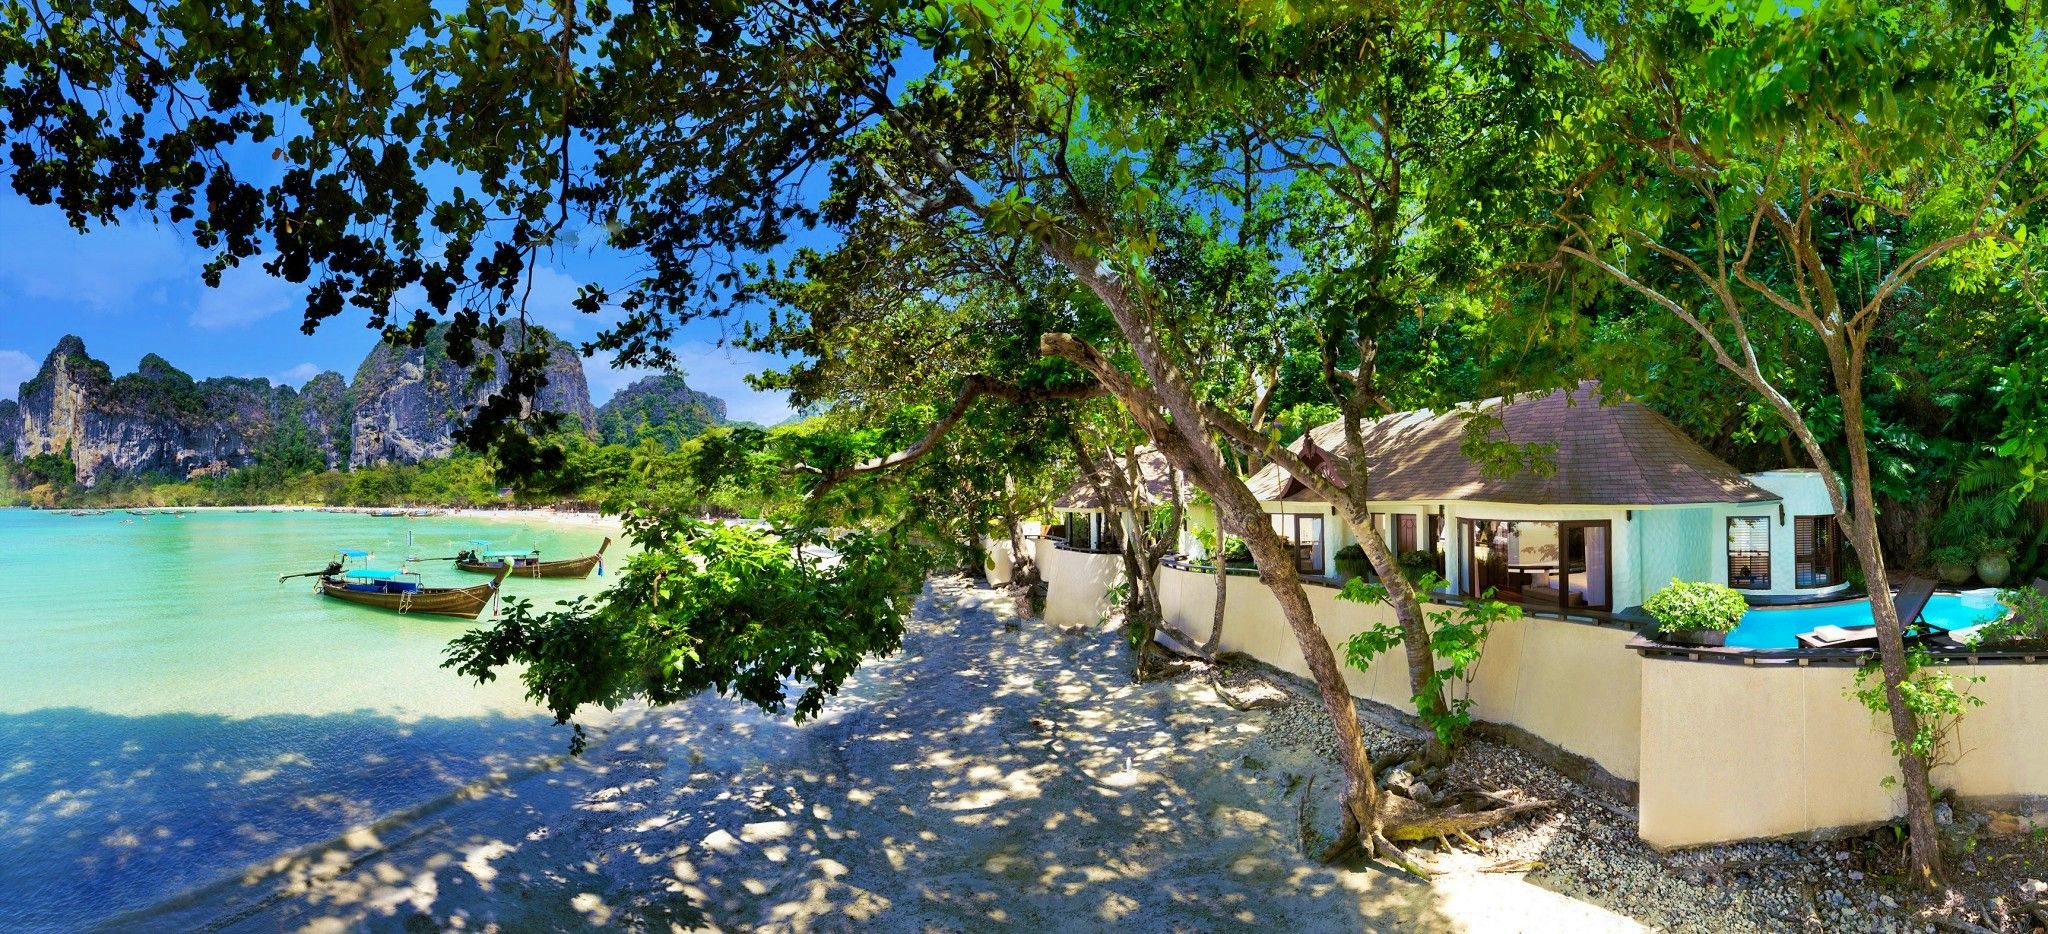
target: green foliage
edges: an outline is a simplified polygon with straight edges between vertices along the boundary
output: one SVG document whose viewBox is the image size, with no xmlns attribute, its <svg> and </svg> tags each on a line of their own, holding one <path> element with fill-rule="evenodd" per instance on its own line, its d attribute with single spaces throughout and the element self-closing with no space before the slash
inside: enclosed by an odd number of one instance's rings
<svg viewBox="0 0 2048 934">
<path fill-rule="evenodd" d="M 1726 633 L 1737 629 L 1748 605 L 1740 593 L 1722 584 L 1700 581 L 1682 581 L 1674 578 L 1670 584 L 1653 594 L 1643 605 L 1643 609 L 1658 621 L 1658 629 L 1663 632 L 1673 632 L 1699 630 Z"/>
<path fill-rule="evenodd" d="M 60 453 L 44 453 L 32 455 L 22 460 L 17 467 L 18 474 L 30 486 L 46 484 L 61 488 L 70 486 L 76 479 L 76 469 L 69 445 Z"/>
<path fill-rule="evenodd" d="M 1952 747 L 1954 729 L 1967 709 L 1984 706 L 1985 701 L 1960 687 L 1985 682 L 1982 676 L 1958 678 L 1935 662 L 1925 647 L 1909 644 L 1906 656 L 1907 674 L 1897 687 L 1905 705 L 1914 715 L 1918 728 L 1911 737 L 1893 737 L 1892 748 L 1895 755 L 1917 757 L 1933 768 L 1953 760 L 1957 753 Z M 1881 660 L 1874 653 L 1858 668 L 1851 695 L 1880 718 L 1889 712 Z M 1891 783 L 1894 779 L 1888 775 L 1884 782 Z"/>
<path fill-rule="evenodd" d="M 506 614 L 492 626 L 464 633 L 450 645 L 445 666 L 483 683 L 514 667 L 529 696 L 566 724 L 587 704 L 611 709 L 631 697 L 666 705 L 708 690 L 747 701 L 770 713 L 792 712 L 799 721 L 815 716 L 864 659 L 893 653 L 900 645 L 905 618 L 925 570 L 928 553 L 907 543 L 898 532 L 855 531 L 833 538 L 790 529 L 767 532 L 699 521 L 668 510 L 641 510 L 626 515 L 626 536 L 643 550 L 628 559 L 610 590 L 558 604 L 556 610 L 536 612 L 528 601 L 509 600 Z M 579 728 L 570 747 L 580 753 L 584 739 Z"/>
<path fill-rule="evenodd" d="M 1430 589 L 1423 586 L 1431 575 L 1437 574 L 1440 562 L 1438 556 L 1429 550 L 1414 549 L 1397 554 L 1396 561 L 1404 577 L 1411 583 L 1426 593 Z M 1444 586 L 1445 582 L 1438 576 L 1436 583 L 1437 588 Z"/>
<path fill-rule="evenodd" d="M 2008 610 L 2006 616 L 1980 627 L 1971 640 L 1973 645 L 1994 646 L 2034 645 L 2048 644 L 2048 596 L 2030 586 L 2000 589 L 1998 599 Z"/>
<path fill-rule="evenodd" d="M 1418 710 L 1429 711 L 1428 699 L 1443 693 L 1448 708 L 1440 713 L 1423 715 L 1441 743 L 1452 744 L 1472 722 L 1471 709 L 1474 703 L 1467 691 L 1447 691 L 1450 685 L 1468 686 L 1480 661 L 1486 641 L 1499 624 L 1521 618 L 1521 608 L 1495 599 L 1491 589 L 1477 598 L 1439 609 L 1432 618 L 1428 648 L 1438 662 L 1424 689 L 1412 699 Z M 1348 665 L 1366 671 L 1374 659 L 1403 645 L 1403 632 L 1396 622 L 1382 622 L 1354 634 L 1343 646 Z M 1337 594 L 1340 600 L 1378 605 L 1389 605 L 1386 586 L 1353 578 Z M 1443 589 L 1447 583 L 1439 576 L 1429 572 L 1417 584 L 1425 592 Z"/>
</svg>

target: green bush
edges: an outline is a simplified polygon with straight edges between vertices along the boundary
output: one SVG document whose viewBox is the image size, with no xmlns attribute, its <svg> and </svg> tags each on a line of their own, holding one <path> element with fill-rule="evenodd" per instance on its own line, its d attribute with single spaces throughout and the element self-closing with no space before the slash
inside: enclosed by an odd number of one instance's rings
<svg viewBox="0 0 2048 934">
<path fill-rule="evenodd" d="M 1232 540 L 1224 555 L 1225 565 L 1252 565 L 1254 561 L 1247 544 L 1241 540 Z"/>
<path fill-rule="evenodd" d="M 1360 544 L 1354 542 L 1345 546 L 1337 551 L 1335 555 L 1335 559 L 1348 561 L 1353 560 L 1362 560 L 1366 557 Z"/>
<path fill-rule="evenodd" d="M 1973 643 L 1984 645 L 2033 644 L 2048 642 L 2048 597 L 2030 587 L 2015 587 L 1999 590 L 1998 599 L 2010 610 L 2006 616 L 1981 628 L 1976 634 Z"/>
<path fill-rule="evenodd" d="M 1748 607 L 1741 594 L 1724 585 L 1710 582 L 1687 582 L 1673 579 L 1671 584 L 1651 596 L 1644 604 L 1644 610 L 1657 620 L 1659 632 L 1703 630 L 1727 633 L 1736 629 Z"/>
<path fill-rule="evenodd" d="M 1398 554 L 1397 563 L 1406 579 L 1412 584 L 1420 585 L 1425 576 L 1439 571 L 1439 560 L 1436 554 L 1427 550 L 1414 549 Z"/>
<path fill-rule="evenodd" d="M 1929 560 L 1936 565 L 1950 564 L 1957 565 L 1974 565 L 1978 555 L 1970 548 L 1962 545 L 1949 545 L 1932 549 L 1929 553 Z"/>
</svg>

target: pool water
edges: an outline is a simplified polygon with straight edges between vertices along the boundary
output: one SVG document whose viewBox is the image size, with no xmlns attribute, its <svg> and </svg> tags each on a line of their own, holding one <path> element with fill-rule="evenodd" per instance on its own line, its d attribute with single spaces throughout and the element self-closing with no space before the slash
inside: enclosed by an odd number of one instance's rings
<svg viewBox="0 0 2048 934">
<path fill-rule="evenodd" d="M 1752 609 L 1746 613 L 1737 629 L 1730 633 L 1726 644 L 1731 647 L 1770 649 L 1798 648 L 1797 635 L 1828 625 L 1849 629 L 1873 625 L 1873 615 L 1867 599 L 1815 606 Z M 1935 594 L 1924 609 L 1922 620 L 1942 630 L 1961 629 L 1998 619 L 2006 613 L 1994 589 L 1982 589 L 1956 594 Z"/>
</svg>

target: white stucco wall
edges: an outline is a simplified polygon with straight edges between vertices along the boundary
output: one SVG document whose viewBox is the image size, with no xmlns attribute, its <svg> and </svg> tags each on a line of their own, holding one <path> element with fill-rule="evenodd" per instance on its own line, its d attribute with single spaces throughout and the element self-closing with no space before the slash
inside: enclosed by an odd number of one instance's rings
<svg viewBox="0 0 2048 934">
<path fill-rule="evenodd" d="M 988 582 L 993 586 L 1005 586 L 1014 579 L 1014 557 L 1009 539 L 984 538 L 982 544 L 987 556 L 984 569 Z"/>
<path fill-rule="evenodd" d="M 1643 660 L 1640 836 L 1656 847 L 1676 847 L 1792 834 L 1892 820 L 1903 813 L 1903 796 L 1883 785 L 1897 771 L 1884 724 L 1847 694 L 1855 679 L 1853 666 L 1741 666 L 1655 658 Z M 2014 798 L 2033 799 L 2036 819 L 2048 817 L 2039 804 L 2048 800 L 2048 745 L 2031 739 L 2038 729 L 2035 713 L 2048 705 L 2048 665 L 1981 665 L 1950 668 L 1958 678 L 1983 677 L 1983 683 L 1958 685 L 1987 702 L 1965 713 L 1957 730 L 1955 748 L 1964 754 L 1932 775 L 1936 787 L 1954 789 L 1961 796 L 2013 807 Z"/>
<path fill-rule="evenodd" d="M 1047 546 L 1039 550 L 1039 570 L 1048 587 L 1043 617 L 1048 624 L 1060 627 L 1097 624 L 1105 607 L 1104 593 L 1123 577 L 1123 561 L 1121 555 L 1080 552 L 1054 547 L 1050 541 L 1041 539 Z"/>
<path fill-rule="evenodd" d="M 1623 648 L 1632 632 L 1548 619 L 1526 618 L 1502 625 L 1489 639 L 1469 689 L 1477 719 L 1518 726 L 1565 750 L 1592 759 L 1613 774 L 1627 780 L 1637 779 L 1641 680 L 1638 655 Z M 1310 677 L 1298 643 L 1270 592 L 1255 576 L 1231 575 L 1221 650 L 1243 653 L 1302 677 Z M 1184 633 L 1206 637 L 1213 619 L 1213 573 L 1162 568 L 1159 575 L 1162 603 L 1168 623 Z M 1342 662 L 1344 642 L 1367 626 L 1394 621 L 1391 608 L 1336 600 L 1332 588 L 1313 586 L 1306 588 L 1320 629 Z M 1369 670 L 1345 669 L 1347 685 L 1355 695 L 1413 713 L 1406 659 L 1397 651 L 1376 659 Z"/>
</svg>

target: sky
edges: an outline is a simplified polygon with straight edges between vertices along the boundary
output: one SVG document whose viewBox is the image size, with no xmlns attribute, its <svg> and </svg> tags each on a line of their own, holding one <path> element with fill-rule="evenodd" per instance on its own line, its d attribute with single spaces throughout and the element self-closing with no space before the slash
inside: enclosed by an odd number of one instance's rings
<svg viewBox="0 0 2048 934">
<path fill-rule="evenodd" d="M 335 370 L 350 378 L 377 340 L 360 312 L 328 320 L 312 337 L 301 334 L 303 287 L 265 275 L 255 262 L 229 272 L 219 289 L 206 287 L 200 275 L 206 256 L 184 232 L 139 216 L 120 226 L 76 234 L 55 208 L 36 206 L 0 185 L 0 399 L 13 399 L 61 336 L 75 334 L 118 375 L 132 371 L 142 356 L 155 352 L 194 377 L 253 376 L 298 386 L 323 370 Z M 691 386 L 727 400 L 731 418 L 772 425 L 792 415 L 782 395 L 751 390 L 742 377 L 778 365 L 775 357 L 721 346 L 721 324 L 700 321 L 682 329 L 672 347 Z M 599 248 L 550 256 L 539 273 L 528 310 L 535 320 L 573 342 L 592 339 L 608 319 L 575 312 L 569 304 L 583 276 L 613 282 L 632 260 Z M 653 371 L 612 369 L 606 356 L 584 360 L 593 401 L 600 405 L 621 388 Z"/>
</svg>

